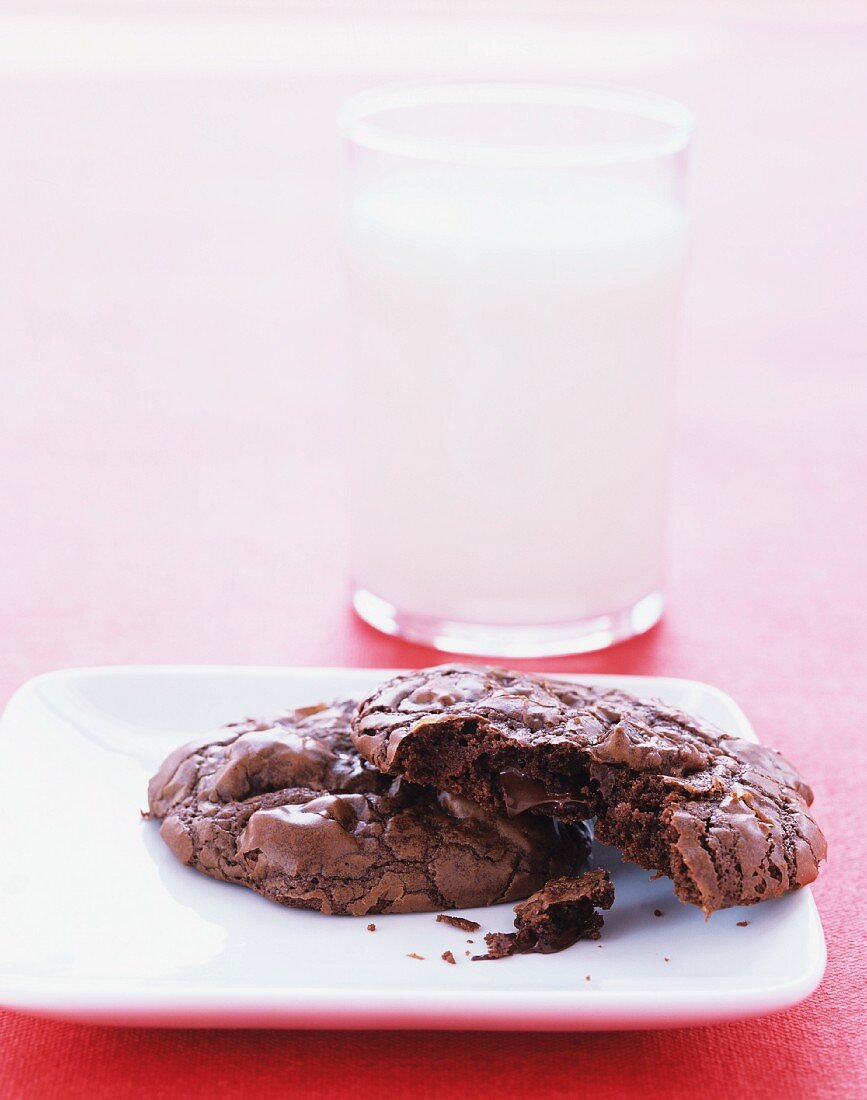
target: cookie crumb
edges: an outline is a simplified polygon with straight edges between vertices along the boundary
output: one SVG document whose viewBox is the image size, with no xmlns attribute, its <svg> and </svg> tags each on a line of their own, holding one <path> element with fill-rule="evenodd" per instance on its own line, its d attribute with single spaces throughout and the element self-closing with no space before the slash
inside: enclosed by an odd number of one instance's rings
<svg viewBox="0 0 867 1100">
<path fill-rule="evenodd" d="M 473 944 L 474 942 L 474 940 L 472 939 L 468 939 L 465 941 L 469 944 Z"/>
<path fill-rule="evenodd" d="M 465 955 L 468 957 L 472 954 L 468 948 L 466 951 L 465 949 Z"/>
<path fill-rule="evenodd" d="M 670 961 L 669 957 L 664 957 L 664 962 L 667 963 Z"/>
<path fill-rule="evenodd" d="M 446 962 L 452 965 L 456 965 L 456 961 L 453 954 L 450 950 L 446 950 L 446 951 L 442 953 L 441 958 Z"/>
<path fill-rule="evenodd" d="M 456 928 L 469 932 L 478 930 L 481 926 L 478 922 L 466 918 L 453 916 L 441 913 L 437 915 L 436 920 L 450 925 Z"/>
<path fill-rule="evenodd" d="M 412 953 L 408 953 L 407 957 L 414 959 L 423 961 L 425 957 L 413 952 Z"/>
<path fill-rule="evenodd" d="M 547 954 L 563 950 L 581 939 L 599 939 L 604 920 L 597 910 L 610 908 L 614 900 L 614 889 L 607 871 L 600 868 L 585 873 L 579 878 L 562 877 L 550 880 L 542 889 L 515 907 L 514 925 L 517 931 L 510 933 L 487 932 L 484 937 L 488 953 L 472 957 L 473 961 L 494 960 L 520 953 L 538 953 Z"/>
<path fill-rule="evenodd" d="M 652 914 L 656 917 L 660 917 L 663 916 L 663 911 L 659 909 L 655 909 Z"/>
<path fill-rule="evenodd" d="M 745 927 L 749 925 L 749 921 L 745 920 L 742 920 L 737 922 L 737 926 L 740 927 Z"/>
<path fill-rule="evenodd" d="M 369 923 L 367 926 L 367 930 L 371 932 L 375 932 L 376 931 L 376 927 L 375 923 Z"/>
<path fill-rule="evenodd" d="M 589 975 L 585 975 L 585 979 L 584 980 L 589 982 L 591 980 L 591 976 L 588 974 Z"/>
</svg>

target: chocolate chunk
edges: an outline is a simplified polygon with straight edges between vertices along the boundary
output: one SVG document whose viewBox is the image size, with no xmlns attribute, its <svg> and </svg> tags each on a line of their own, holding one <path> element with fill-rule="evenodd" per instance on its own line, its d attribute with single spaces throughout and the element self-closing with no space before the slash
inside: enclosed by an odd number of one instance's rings
<svg viewBox="0 0 867 1100">
<path fill-rule="evenodd" d="M 161 835 L 178 859 L 212 877 L 244 885 L 281 904 L 340 914 L 395 913 L 470 907 L 526 897 L 553 875 L 572 872 L 589 849 L 588 832 L 558 833 L 556 823 L 528 815 L 514 819 L 485 810 L 459 795 L 442 793 L 381 774 L 358 754 L 348 735 L 354 699 L 289 712 L 273 720 L 237 723 L 171 754 L 148 788 L 151 815 L 162 819 Z"/>
<path fill-rule="evenodd" d="M 809 786 L 776 751 L 731 736 L 662 703 L 599 686 L 541 679 L 528 674 L 474 666 L 448 665 L 401 675 L 381 687 L 360 705 L 353 723 L 353 739 L 365 758 L 384 771 L 465 795 L 492 810 L 550 816 L 569 823 L 596 817 L 596 837 L 620 849 L 626 859 L 672 878 L 678 898 L 710 911 L 774 898 L 814 880 L 826 851 L 826 841 L 808 809 L 813 797 Z"/>
<path fill-rule="evenodd" d="M 576 879 L 563 877 L 553 880 L 526 901 L 515 907 L 515 933 L 489 933 L 485 935 L 488 954 L 473 957 L 474 961 L 493 960 L 520 953 L 552 953 L 562 951 L 580 939 L 598 939 L 603 925 L 603 918 L 597 909 L 609 909 L 614 902 L 614 888 L 607 871 L 597 868 Z"/>
<path fill-rule="evenodd" d="M 369 923 L 367 926 L 367 930 L 371 932 L 375 932 L 376 931 L 376 927 L 375 923 Z"/>
<path fill-rule="evenodd" d="M 482 926 L 477 922 L 469 919 L 440 913 L 437 917 L 436 920 L 450 925 L 461 930 L 468 931 L 476 931 Z"/>
</svg>

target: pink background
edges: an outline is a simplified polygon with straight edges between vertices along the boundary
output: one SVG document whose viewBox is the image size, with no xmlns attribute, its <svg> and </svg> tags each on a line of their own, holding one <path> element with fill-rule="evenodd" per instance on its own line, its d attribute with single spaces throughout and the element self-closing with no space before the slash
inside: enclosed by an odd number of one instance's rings
<svg viewBox="0 0 867 1100">
<path fill-rule="evenodd" d="M 184 36 L 107 30 L 96 47 L 46 27 L 46 49 L 17 23 L 18 54 L 0 34 L 0 467 L 3 525 L 0 540 L 0 699 L 39 671 L 66 666 L 142 662 L 380 665 L 431 664 L 432 652 L 378 636 L 353 618 L 347 607 L 344 340 L 335 215 L 339 153 L 331 124 L 336 104 L 349 90 L 397 76 L 532 74 L 526 55 L 436 49 L 424 67 L 417 50 L 332 49 L 320 66 L 296 48 L 291 65 L 247 42 L 186 49 Z M 693 166 L 694 256 L 686 306 L 673 484 L 667 615 L 650 636 L 600 655 L 532 664 L 555 669 L 667 674 L 711 681 L 736 697 L 763 738 L 784 750 L 811 778 L 832 854 L 815 890 L 829 942 L 828 976 L 809 1002 L 775 1018 L 690 1032 L 617 1035 L 394 1035 L 142 1032 L 82 1027 L 0 1013 L 0 1096 L 11 1097 L 195 1096 L 255 1089 L 310 1095 L 567 1095 L 584 1086 L 594 1095 L 692 1096 L 698 1077 L 702 1096 L 860 1096 L 867 1090 L 864 1037 L 867 1027 L 863 784 L 867 761 L 863 695 L 867 666 L 864 572 L 867 465 L 867 268 L 864 26 L 813 22 L 798 25 L 707 23 L 579 32 L 574 65 L 562 45 L 545 76 L 609 77 L 679 95 L 701 114 Z"/>
</svg>

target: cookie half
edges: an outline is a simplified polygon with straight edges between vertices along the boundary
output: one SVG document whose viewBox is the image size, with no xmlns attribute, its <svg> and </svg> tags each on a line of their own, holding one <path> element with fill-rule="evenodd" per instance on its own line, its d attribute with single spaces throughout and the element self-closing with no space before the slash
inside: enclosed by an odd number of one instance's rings
<svg viewBox="0 0 867 1100">
<path fill-rule="evenodd" d="M 813 791 L 776 751 L 728 735 L 658 702 L 598 687 L 537 678 L 527 674 L 474 666 L 448 665 L 402 675 L 382 686 L 358 707 L 352 734 L 361 753 L 379 769 L 418 782 L 460 792 L 495 812 L 536 813 L 569 822 L 595 817 L 597 838 L 620 849 L 627 860 L 672 876 L 678 898 L 708 911 L 771 899 L 814 880 L 827 849 L 823 834 L 808 811 Z"/>
</svg>

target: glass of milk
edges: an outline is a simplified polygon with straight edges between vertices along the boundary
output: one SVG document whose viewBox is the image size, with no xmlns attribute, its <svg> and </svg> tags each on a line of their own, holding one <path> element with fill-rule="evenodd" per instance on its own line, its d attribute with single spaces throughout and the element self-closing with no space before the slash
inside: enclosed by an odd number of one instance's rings
<svg viewBox="0 0 867 1100">
<path fill-rule="evenodd" d="M 659 619 L 663 606 L 665 498 L 677 324 L 687 232 L 683 188 L 692 116 L 676 102 L 630 90 L 547 85 L 480 84 L 397 88 L 360 94 L 345 105 L 340 120 L 348 157 L 345 238 L 352 311 L 353 436 L 351 446 L 354 607 L 359 615 L 378 629 L 447 651 L 503 657 L 527 657 L 590 651 L 646 631 Z"/>
</svg>

